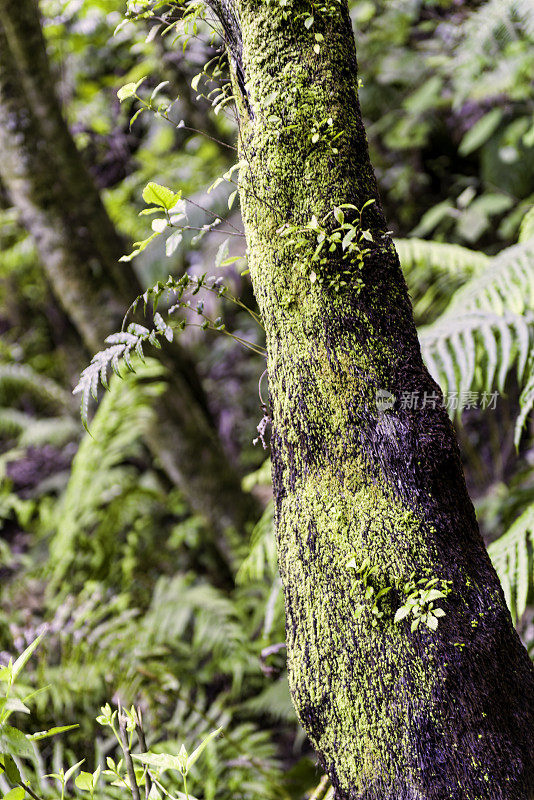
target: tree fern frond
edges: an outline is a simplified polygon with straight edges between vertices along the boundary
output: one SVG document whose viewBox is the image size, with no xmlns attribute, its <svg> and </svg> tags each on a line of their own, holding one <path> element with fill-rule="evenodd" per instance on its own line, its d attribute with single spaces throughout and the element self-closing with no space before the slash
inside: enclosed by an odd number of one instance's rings
<svg viewBox="0 0 534 800">
<path fill-rule="evenodd" d="M 500 314 L 507 312 L 521 314 L 530 309 L 534 309 L 534 238 L 517 245 L 507 248 L 491 259 L 487 269 L 477 276 L 473 278 L 454 295 L 446 313 L 482 310 Z"/>
<path fill-rule="evenodd" d="M 267 716 L 272 719 L 290 723 L 296 722 L 295 710 L 292 703 L 286 673 L 274 683 L 270 685 L 260 693 L 245 703 L 243 707 L 257 715 Z"/>
<path fill-rule="evenodd" d="M 514 442 L 517 448 L 519 445 L 523 429 L 528 416 L 534 406 L 534 356 L 530 359 L 527 371 L 527 379 L 523 387 L 519 400 L 520 412 L 516 421 L 514 435 Z"/>
<path fill-rule="evenodd" d="M 203 582 L 192 582 L 190 577 L 179 575 L 171 578 L 161 577 L 155 588 L 150 606 L 143 623 L 144 631 L 152 644 L 174 648 L 182 648 L 186 640 L 190 640 L 196 658 L 209 657 L 217 666 L 217 671 L 232 675 L 236 686 L 241 681 L 245 668 L 251 664 L 254 657 L 247 643 L 246 627 L 240 618 L 238 605 L 210 584 Z"/>
<path fill-rule="evenodd" d="M 0 436 L 16 438 L 18 447 L 38 447 L 48 444 L 60 446 L 71 440 L 75 440 L 78 435 L 78 426 L 71 416 L 65 415 L 64 416 L 39 418 L 13 408 L 0 408 Z"/>
<path fill-rule="evenodd" d="M 463 60 L 471 60 L 478 54 L 486 54 L 501 43 L 510 41 L 517 36 L 517 28 L 521 29 L 529 38 L 534 38 L 534 9 L 531 0 L 489 0 L 471 14 L 463 24 L 461 30 L 461 42 L 457 50 L 457 57 Z"/>
<path fill-rule="evenodd" d="M 490 258 L 484 254 L 459 245 L 437 242 L 415 238 L 395 239 L 394 243 L 403 269 L 409 271 L 419 267 L 424 269 L 427 274 L 445 273 L 449 274 L 458 274 L 465 277 L 481 273 L 488 266 Z"/>
<path fill-rule="evenodd" d="M 521 618 L 526 608 L 529 589 L 532 585 L 534 576 L 532 566 L 532 549 L 534 545 L 534 505 L 530 505 L 526 510 L 503 535 L 489 546 L 488 551 L 501 582 L 508 606 L 512 615 L 514 622 Z"/>
<path fill-rule="evenodd" d="M 520 382 L 523 377 L 531 348 L 534 331 L 534 238 L 506 249 L 496 256 L 488 260 L 482 272 L 473 276 L 464 286 L 455 292 L 449 305 L 440 317 L 430 325 L 420 328 L 420 336 L 423 356 L 432 375 L 445 391 L 460 393 L 474 389 L 490 392 L 495 385 L 502 391 L 508 373 L 515 365 Z M 527 403 L 528 397 L 525 393 L 522 405 L 528 415 Z"/>
<path fill-rule="evenodd" d="M 236 578 L 237 583 L 242 584 L 261 581 L 267 576 L 271 577 L 276 574 L 277 566 L 277 553 L 274 532 L 274 503 L 270 501 L 252 533 L 249 552 L 239 568 Z"/>
<path fill-rule="evenodd" d="M 57 410 L 69 410 L 72 406 L 72 401 L 69 393 L 53 380 L 35 371 L 26 365 L 18 364 L 0 364 L 0 405 L 11 406 L 23 395 L 27 395 L 33 400 Z"/>
<path fill-rule="evenodd" d="M 85 435 L 74 459 L 68 484 L 55 516 L 56 529 L 50 547 L 50 567 L 53 573 L 51 589 L 56 590 L 66 572 L 70 572 L 72 586 L 75 573 L 87 569 L 80 541 L 86 541 L 88 551 L 87 558 L 96 559 L 98 547 L 105 548 L 97 560 L 103 561 L 106 548 L 120 547 L 119 535 L 123 521 L 116 516 L 122 509 L 127 512 L 129 508 L 128 494 L 134 487 L 140 492 L 139 501 L 146 503 L 146 496 L 139 485 L 137 473 L 124 462 L 139 453 L 139 439 L 154 421 L 153 398 L 163 391 L 165 383 L 156 379 L 163 377 L 165 369 L 154 360 L 147 360 L 145 364 L 138 361 L 135 365 L 137 372 L 128 374 L 124 380 L 113 379 L 110 392 L 106 394 L 94 417 L 92 435 Z M 109 509 L 115 497 L 121 499 L 115 515 L 110 518 Z M 105 532 L 106 522 L 120 527 Z M 132 522 L 139 510 L 133 512 Z"/>
<path fill-rule="evenodd" d="M 49 444 L 57 447 L 61 447 L 70 441 L 77 441 L 80 431 L 79 425 L 73 417 L 69 416 L 62 416 L 60 417 L 54 417 L 38 419 L 33 418 L 26 426 L 18 441 L 18 445 L 22 447 L 39 447 Z"/>
<path fill-rule="evenodd" d="M 394 240 L 413 303 L 414 316 L 418 324 L 431 322 L 438 315 L 444 311 L 451 296 L 462 284 L 466 280 L 483 272 L 491 261 L 488 256 L 465 247 L 415 238 Z"/>
<path fill-rule="evenodd" d="M 511 314 L 500 315 L 486 311 L 477 311 L 458 315 L 444 314 L 432 325 L 420 328 L 419 334 L 424 360 L 433 377 L 445 391 L 462 393 L 471 389 L 475 386 L 489 392 L 495 384 L 495 374 L 498 366 L 497 385 L 502 390 L 506 376 L 515 363 L 521 376 L 530 349 L 531 333 L 528 321 L 522 316 Z"/>
<path fill-rule="evenodd" d="M 519 243 L 524 243 L 530 239 L 534 239 L 534 206 L 532 206 L 525 214 L 521 222 L 518 239 Z"/>
</svg>

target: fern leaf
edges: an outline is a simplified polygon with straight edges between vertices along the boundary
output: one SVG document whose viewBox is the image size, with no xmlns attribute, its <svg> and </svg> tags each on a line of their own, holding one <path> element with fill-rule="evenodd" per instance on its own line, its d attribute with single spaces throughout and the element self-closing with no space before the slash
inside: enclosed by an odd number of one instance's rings
<svg viewBox="0 0 534 800">
<path fill-rule="evenodd" d="M 518 236 L 519 243 L 523 243 L 534 237 L 534 205 L 525 213 L 520 226 L 519 237 Z"/>
<path fill-rule="evenodd" d="M 516 421 L 514 436 L 515 447 L 519 447 L 521 436 L 526 420 L 534 405 L 534 355 L 530 360 L 528 371 L 527 369 L 528 377 L 522 390 L 519 401 L 520 411 Z"/>
<path fill-rule="evenodd" d="M 71 408 L 72 401 L 69 393 L 53 380 L 35 371 L 26 365 L 16 364 L 0 364 L 0 405 L 10 406 L 23 395 L 28 395 L 34 401 L 44 406 L 63 411 Z"/>
<path fill-rule="evenodd" d="M 270 501 L 252 533 L 250 551 L 239 568 L 236 578 L 237 584 L 245 584 L 264 580 L 266 575 L 271 577 L 276 574 L 277 566 L 277 558 L 276 543 L 274 533 L 274 503 Z"/>
<path fill-rule="evenodd" d="M 534 545 L 534 503 L 518 518 L 503 536 L 489 546 L 488 552 L 501 582 L 509 609 L 515 622 L 525 613 L 529 590 L 532 585 L 534 576 L 532 566 L 532 549 Z"/>
<path fill-rule="evenodd" d="M 458 274 L 463 277 L 467 277 L 482 273 L 490 261 L 489 257 L 482 253 L 454 244 L 443 243 L 415 238 L 405 239 L 395 239 L 394 242 L 403 270 L 410 271 L 419 267 L 423 267 L 427 273 L 436 274 L 434 273 Z"/>
<path fill-rule="evenodd" d="M 431 374 L 444 390 L 462 392 L 475 386 L 476 371 L 473 367 L 475 359 L 481 379 L 482 388 L 486 391 L 491 391 L 497 364 L 499 368 L 497 383 L 502 390 L 506 376 L 515 362 L 520 372 L 528 355 L 532 335 L 528 321 L 524 317 L 508 314 L 502 316 L 490 312 L 478 311 L 459 315 L 445 314 L 433 324 L 419 329 L 419 335 L 424 359 Z"/>
<path fill-rule="evenodd" d="M 455 293 L 450 304 L 445 313 L 461 312 L 480 310 L 501 314 L 507 311 L 516 314 L 522 314 L 529 309 L 534 309 L 534 238 L 520 244 L 507 248 L 491 259 L 485 270 L 466 283 L 464 287 Z"/>
<path fill-rule="evenodd" d="M 503 390 L 508 373 L 515 366 L 519 381 L 523 379 L 534 333 L 534 238 L 504 250 L 499 255 L 487 260 L 483 272 L 475 275 L 460 289 L 455 292 L 449 306 L 435 322 L 419 329 L 423 354 L 429 370 L 435 379 L 446 390 L 461 393 L 473 388 L 491 391 L 494 385 Z M 525 389 L 521 404 L 522 414 L 518 423 L 521 427 L 532 405 L 529 401 L 530 391 Z"/>
<path fill-rule="evenodd" d="M 50 563 L 53 574 L 51 589 L 57 589 L 65 574 L 70 570 L 72 586 L 74 567 L 81 573 L 85 567 L 82 563 L 80 541 L 85 537 L 93 554 L 93 563 L 104 560 L 106 556 L 94 555 L 103 542 L 102 548 L 113 546 L 125 524 L 120 514 L 133 514 L 128 501 L 128 493 L 134 485 L 142 501 L 146 504 L 147 495 L 138 484 L 138 475 L 123 464 L 125 460 L 139 454 L 139 439 L 153 422 L 152 400 L 154 396 L 164 390 L 164 382 L 160 379 L 164 374 L 164 368 L 153 360 L 147 360 L 146 364 L 136 364 L 137 374 L 127 376 L 120 381 L 113 377 L 110 383 L 110 390 L 99 407 L 92 422 L 92 435 L 85 435 L 75 456 L 68 483 L 53 520 L 55 530 L 50 548 Z M 112 520 L 109 515 L 110 502 L 117 497 L 123 498 Z M 90 377 L 84 388 L 83 398 L 88 398 Z M 139 513 L 137 506 L 133 516 Z"/>
</svg>

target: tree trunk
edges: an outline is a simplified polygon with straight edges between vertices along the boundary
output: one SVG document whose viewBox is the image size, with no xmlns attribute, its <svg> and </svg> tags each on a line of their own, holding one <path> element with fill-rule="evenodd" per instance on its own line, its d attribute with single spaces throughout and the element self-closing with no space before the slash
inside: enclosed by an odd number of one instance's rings
<svg viewBox="0 0 534 800">
<path fill-rule="evenodd" d="M 399 401 L 403 393 L 442 394 L 423 364 L 406 287 L 381 208 L 359 107 L 356 56 L 346 0 L 328 0 L 325 6 L 243 0 L 213 0 L 226 33 L 240 115 L 241 184 L 241 196 L 252 278 L 267 334 L 268 368 L 273 421 L 272 453 L 279 563 L 285 593 L 289 680 L 296 711 L 333 783 L 337 800 L 526 800 L 534 795 L 534 677 L 532 665 L 512 625 L 500 585 L 486 553 L 466 488 L 453 428 L 441 403 L 417 411 Z M 361 217 L 373 240 L 362 239 L 363 264 L 337 244 L 322 264 L 312 259 L 317 242 L 314 230 L 281 235 L 283 224 L 304 227 L 315 216 L 319 222 L 337 206 L 348 203 L 359 209 L 370 200 Z M 446 613 L 411 631 L 413 615 L 394 623 L 395 613 L 407 603 L 412 581 L 446 595 L 432 602 Z M 376 403 L 379 390 L 390 391 L 395 398 Z M 427 612 L 432 601 L 419 595 L 421 611 Z M 348 208 L 344 218 L 357 221 L 360 213 Z M 325 223 L 329 233 L 338 225 L 331 214 Z"/>
<path fill-rule="evenodd" d="M 34 0 L 0 0 L 0 176 L 20 212 L 25 226 L 36 241 L 43 265 L 54 292 L 77 329 L 89 352 L 100 350 L 107 335 L 118 330 L 126 309 L 141 290 L 131 265 L 117 262 L 126 249 L 108 216 L 63 118 L 57 97 L 40 26 L 38 9 Z M 180 486 L 193 509 L 205 518 L 219 537 L 229 526 L 241 532 L 260 515 L 255 500 L 241 490 L 239 477 L 229 463 L 218 438 L 194 365 L 177 344 L 164 348 L 162 360 L 168 369 L 169 389 L 157 402 L 158 423 L 148 443 L 172 480 Z"/>
</svg>

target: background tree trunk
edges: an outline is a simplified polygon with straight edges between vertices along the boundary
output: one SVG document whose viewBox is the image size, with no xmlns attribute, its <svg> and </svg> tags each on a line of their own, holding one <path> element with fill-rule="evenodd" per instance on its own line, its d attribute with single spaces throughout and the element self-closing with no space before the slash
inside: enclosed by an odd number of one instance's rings
<svg viewBox="0 0 534 800">
<path fill-rule="evenodd" d="M 534 791 L 534 676 L 531 662 L 515 631 L 497 578 L 485 550 L 466 488 L 452 425 L 440 403 L 415 410 L 399 402 L 403 393 L 442 394 L 423 364 L 409 300 L 396 252 L 388 235 L 370 162 L 358 99 L 356 54 L 346 1 L 326 3 L 326 10 L 296 2 L 286 4 L 236 0 L 232 9 L 227 2 L 213 3 L 226 32 L 241 120 L 240 150 L 249 165 L 241 170 L 241 196 L 253 283 L 267 333 L 268 367 L 273 419 L 272 455 L 280 570 L 285 590 L 289 680 L 296 711 L 332 781 L 337 800 L 488 800 L 532 798 Z M 337 205 L 349 203 L 360 209 L 370 198 L 376 202 L 363 211 L 363 225 L 373 237 L 361 268 L 337 246 L 322 267 L 310 261 L 317 242 L 307 233 L 281 238 L 280 227 L 286 223 L 303 227 L 315 215 L 319 221 Z M 435 631 L 422 624 L 412 633 L 409 618 L 394 624 L 394 614 L 406 602 L 405 586 L 412 577 L 423 582 L 450 581 L 450 594 L 439 602 L 445 613 Z M 362 565 L 368 558 L 375 572 L 364 581 L 348 564 Z M 395 395 L 394 405 L 377 406 L 377 391 L 384 389 Z M 366 587 L 390 590 L 375 604 L 366 595 Z M 317 142 L 312 138 L 314 126 L 322 132 Z M 349 208 L 344 214 L 351 220 L 359 215 Z M 339 223 L 328 217 L 330 231 Z"/>
<path fill-rule="evenodd" d="M 126 248 L 109 218 L 63 118 L 57 97 L 40 26 L 38 9 L 34 0 L 0 0 L 0 175 L 28 230 L 35 239 L 44 268 L 54 291 L 91 354 L 102 348 L 106 335 L 118 330 L 127 307 L 142 290 L 130 264 L 117 263 Z M 239 477 L 224 453 L 208 409 L 206 399 L 192 361 L 176 343 L 165 347 L 161 358 L 168 370 L 168 390 L 157 402 L 158 423 L 148 443 L 172 480 L 179 485 L 194 510 L 203 516 L 218 536 L 230 527 L 242 532 L 260 513 L 255 500 L 241 489 Z"/>
</svg>

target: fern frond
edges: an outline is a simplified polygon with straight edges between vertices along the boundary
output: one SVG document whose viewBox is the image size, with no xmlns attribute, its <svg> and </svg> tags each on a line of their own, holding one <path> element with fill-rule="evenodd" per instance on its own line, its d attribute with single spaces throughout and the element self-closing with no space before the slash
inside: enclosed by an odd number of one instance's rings
<svg viewBox="0 0 534 800">
<path fill-rule="evenodd" d="M 239 606 L 213 586 L 204 582 L 192 582 L 190 577 L 179 575 L 172 578 L 163 577 L 159 579 L 154 591 L 150 607 L 143 622 L 143 627 L 150 642 L 157 645 L 181 649 L 188 639 L 196 659 L 206 657 L 217 664 L 218 671 L 232 676 L 235 687 L 239 684 L 247 667 L 256 662 L 247 641 L 246 627 L 239 615 Z"/>
<path fill-rule="evenodd" d="M 60 446 L 71 440 L 75 440 L 78 435 L 78 426 L 71 416 L 66 415 L 58 417 L 51 417 L 39 418 L 13 408 L 0 408 L 0 436 L 16 438 L 18 447 L 38 447 L 48 444 Z"/>
<path fill-rule="evenodd" d="M 513 618 L 514 622 L 521 618 L 526 608 L 529 589 L 532 585 L 534 577 L 532 561 L 532 549 L 534 545 L 534 505 L 530 505 L 526 510 L 506 532 L 488 547 L 488 552 L 501 582 L 508 606 Z"/>
<path fill-rule="evenodd" d="M 462 40 L 456 54 L 460 59 L 471 60 L 478 54 L 486 55 L 497 47 L 500 43 L 510 41 L 516 38 L 519 29 L 530 38 L 534 38 L 534 9 L 530 0 L 489 0 L 471 14 L 463 24 L 461 30 Z"/>
<path fill-rule="evenodd" d="M 524 384 L 519 400 L 520 412 L 515 423 L 514 440 L 515 446 L 518 448 L 525 423 L 529 414 L 534 406 L 534 355 L 530 360 L 527 369 L 527 378 Z"/>
<path fill-rule="evenodd" d="M 290 723 L 296 722 L 295 710 L 292 703 L 286 673 L 274 683 L 270 685 L 259 694 L 244 704 L 245 708 L 257 715 L 266 716 L 272 719 Z"/>
<path fill-rule="evenodd" d="M 433 324 L 420 329 L 419 334 L 423 357 L 432 376 L 441 386 L 444 391 L 461 394 L 476 387 L 488 392 L 496 385 L 502 390 L 507 374 L 515 363 L 521 378 L 531 345 L 531 327 L 524 317 L 512 314 L 501 315 L 485 311 L 454 315 L 445 313 Z"/>
<path fill-rule="evenodd" d="M 71 397 L 62 387 L 53 380 L 35 371 L 26 365 L 16 364 L 0 364 L 0 405 L 11 406 L 23 395 L 27 395 L 33 400 L 46 406 L 59 410 L 69 410 L 72 405 Z"/>
<path fill-rule="evenodd" d="M 104 388 L 109 388 L 108 381 L 110 369 L 121 379 L 120 364 L 124 362 L 130 372 L 136 372 L 131 359 L 135 354 L 144 362 L 143 343 L 149 341 L 152 345 L 157 341 L 157 337 L 163 333 L 157 329 L 150 330 L 143 326 L 134 323 L 128 326 L 128 330 L 109 335 L 105 341 L 111 346 L 97 353 L 93 358 L 90 365 L 82 371 L 78 385 L 73 389 L 73 394 L 81 394 L 81 416 L 83 425 L 87 430 L 89 403 L 91 397 L 96 400 L 100 382 Z"/>
<path fill-rule="evenodd" d="M 277 552 L 274 531 L 274 503 L 270 501 L 260 519 L 253 529 L 249 551 L 238 571 L 236 578 L 237 584 L 243 584 L 261 581 L 267 576 L 271 578 L 276 574 L 277 566 Z"/>
<path fill-rule="evenodd" d="M 160 379 L 164 374 L 164 368 L 152 359 L 144 363 L 135 362 L 136 373 L 127 374 L 125 380 L 112 379 L 110 392 L 106 394 L 93 419 L 92 435 L 85 435 L 74 459 L 68 484 L 55 516 L 56 529 L 50 547 L 50 567 L 53 573 L 50 589 L 55 590 L 66 573 L 70 571 L 71 585 L 76 573 L 86 572 L 85 579 L 91 575 L 90 563 L 94 572 L 98 564 L 112 566 L 108 561 L 115 548 L 121 546 L 120 534 L 125 523 L 122 514 L 130 510 L 130 525 L 140 513 L 139 505 L 146 505 L 147 493 L 139 485 L 138 472 L 124 461 L 139 453 L 140 437 L 154 421 L 153 398 L 164 390 L 165 384 Z M 133 510 L 128 495 L 134 489 L 138 490 L 138 503 Z"/>
<path fill-rule="evenodd" d="M 456 291 L 448 307 L 435 322 L 420 329 L 420 338 L 424 359 L 433 377 L 445 391 L 462 393 L 474 389 L 490 392 L 495 385 L 502 391 L 508 373 L 515 365 L 519 381 L 523 379 L 534 332 L 534 239 L 506 249 L 488 261 L 482 273 L 474 276 L 460 289 Z M 526 409 L 526 396 L 523 405 Z"/>
<path fill-rule="evenodd" d="M 525 214 L 521 222 L 518 239 L 519 243 L 523 243 L 534 237 L 534 206 L 532 206 Z"/>
<path fill-rule="evenodd" d="M 472 279 L 454 295 L 446 313 L 480 310 L 501 314 L 508 312 L 521 314 L 530 309 L 534 309 L 534 238 L 517 245 L 507 248 L 491 259 L 487 269 Z"/>
<path fill-rule="evenodd" d="M 415 238 L 405 239 L 395 239 L 394 242 L 403 270 L 410 272 L 415 269 L 422 268 L 428 276 L 444 273 L 466 277 L 481 273 L 488 265 L 490 258 L 484 254 L 459 245 L 443 243 Z"/>
</svg>

